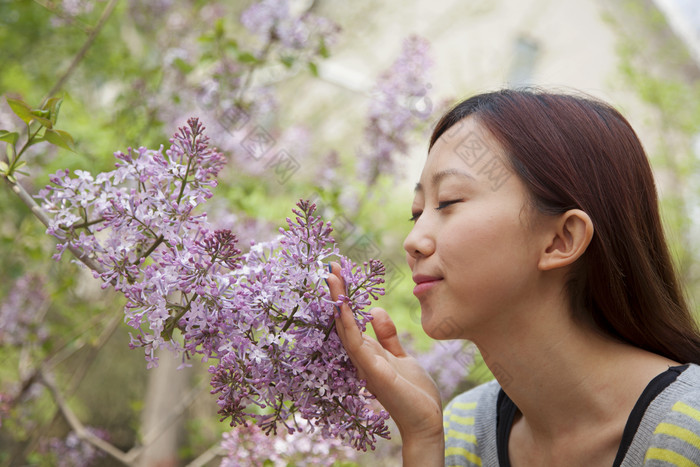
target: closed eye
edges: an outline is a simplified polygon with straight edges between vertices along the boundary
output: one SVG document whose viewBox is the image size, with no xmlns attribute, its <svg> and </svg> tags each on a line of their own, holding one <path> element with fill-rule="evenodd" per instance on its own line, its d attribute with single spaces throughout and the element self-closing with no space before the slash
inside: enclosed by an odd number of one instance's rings
<svg viewBox="0 0 700 467">
<path fill-rule="evenodd" d="M 423 212 L 414 212 L 409 219 L 410 222 L 414 222 L 415 223 L 418 219 L 422 213 Z"/>
<path fill-rule="evenodd" d="M 463 199 L 454 199 L 456 200 L 451 200 L 439 202 L 438 207 L 434 208 L 439 211 L 440 210 L 445 208 L 456 203 L 463 201 Z"/>
</svg>

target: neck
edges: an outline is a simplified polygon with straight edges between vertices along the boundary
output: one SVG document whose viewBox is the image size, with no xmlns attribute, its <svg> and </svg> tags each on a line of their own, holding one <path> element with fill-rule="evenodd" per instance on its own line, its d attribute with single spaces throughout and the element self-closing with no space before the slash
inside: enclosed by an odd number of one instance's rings
<svg viewBox="0 0 700 467">
<path fill-rule="evenodd" d="M 569 311 L 553 300 L 549 305 L 521 309 L 511 315 L 507 324 L 501 323 L 490 332 L 483 332 L 473 340 L 481 351 L 485 361 L 504 390 L 517 406 L 533 435 L 542 439 L 560 439 L 562 434 L 595 426 L 619 426 L 621 416 L 625 420 L 649 381 L 675 363 L 667 359 L 613 339 L 588 326 L 579 324 L 573 320 Z"/>
</svg>

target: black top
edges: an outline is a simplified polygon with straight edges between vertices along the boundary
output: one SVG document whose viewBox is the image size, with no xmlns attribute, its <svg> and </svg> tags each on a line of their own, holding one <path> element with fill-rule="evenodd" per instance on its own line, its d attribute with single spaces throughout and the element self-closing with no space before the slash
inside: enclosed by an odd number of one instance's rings
<svg viewBox="0 0 700 467">
<path fill-rule="evenodd" d="M 685 365 L 671 367 L 651 380 L 642 393 L 629 416 L 623 433 L 621 442 L 612 467 L 620 466 L 637 431 L 640 423 L 650 403 L 684 371 L 690 365 Z M 514 418 L 518 411 L 517 407 L 501 388 L 498 395 L 497 404 L 497 449 L 499 465 L 503 467 L 511 467 L 508 453 L 508 442 Z"/>
</svg>

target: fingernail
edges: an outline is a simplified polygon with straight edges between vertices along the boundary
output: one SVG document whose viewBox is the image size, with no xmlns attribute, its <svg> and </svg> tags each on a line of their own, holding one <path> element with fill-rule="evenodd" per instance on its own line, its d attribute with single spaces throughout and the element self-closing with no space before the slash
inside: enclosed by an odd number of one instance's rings
<svg viewBox="0 0 700 467">
<path fill-rule="evenodd" d="M 324 264 L 328 267 L 329 271 L 331 271 L 332 274 L 331 268 L 329 263 L 322 263 Z M 324 281 L 329 288 L 330 286 L 326 278 L 324 278 Z"/>
</svg>

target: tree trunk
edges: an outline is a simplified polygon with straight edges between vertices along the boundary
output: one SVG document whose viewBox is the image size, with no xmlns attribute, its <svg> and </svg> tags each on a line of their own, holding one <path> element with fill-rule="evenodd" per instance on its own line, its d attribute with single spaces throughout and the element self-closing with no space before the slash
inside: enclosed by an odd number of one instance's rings
<svg viewBox="0 0 700 467">
<path fill-rule="evenodd" d="M 150 371 L 148 384 L 142 416 L 142 433 L 145 446 L 135 465 L 139 467 L 174 467 L 178 465 L 178 449 L 184 430 L 182 416 L 178 417 L 163 426 L 164 422 L 174 410 L 178 407 L 188 391 L 190 369 L 177 370 L 180 361 L 167 351 L 160 352 L 159 366 Z"/>
</svg>

